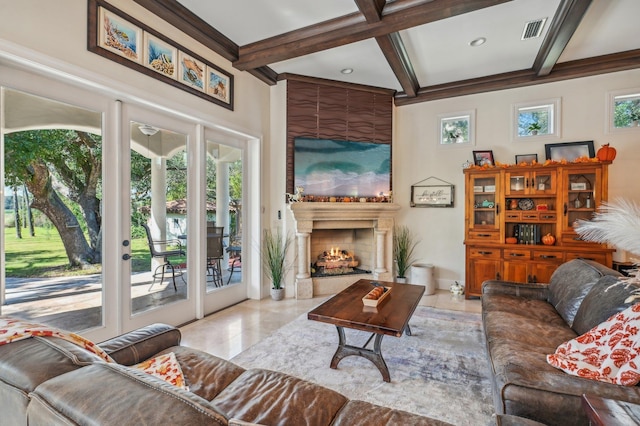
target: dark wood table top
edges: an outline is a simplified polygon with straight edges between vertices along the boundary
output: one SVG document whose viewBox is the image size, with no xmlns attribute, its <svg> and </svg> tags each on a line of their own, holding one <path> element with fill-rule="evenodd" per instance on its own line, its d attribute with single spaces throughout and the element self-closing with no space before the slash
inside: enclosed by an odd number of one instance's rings
<svg viewBox="0 0 640 426">
<path fill-rule="evenodd" d="M 628 402 L 604 398 L 593 395 L 585 395 L 582 395 L 582 402 L 583 408 L 587 414 L 590 424 L 596 426 L 615 426 L 640 425 L 640 405 Z"/>
<path fill-rule="evenodd" d="M 386 287 L 391 287 L 390 293 L 380 305 L 376 307 L 364 306 L 362 299 L 373 287 L 371 279 L 361 279 L 308 313 L 308 319 L 327 323 L 339 326 L 376 333 L 400 337 L 405 329 L 425 290 L 425 286 L 377 281 Z"/>
</svg>

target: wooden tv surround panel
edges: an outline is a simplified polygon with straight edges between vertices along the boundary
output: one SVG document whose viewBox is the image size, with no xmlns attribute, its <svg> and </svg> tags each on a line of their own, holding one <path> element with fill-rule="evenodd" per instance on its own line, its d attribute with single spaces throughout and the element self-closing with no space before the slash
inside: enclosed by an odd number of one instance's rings
<svg viewBox="0 0 640 426">
<path fill-rule="evenodd" d="M 602 202 L 607 200 L 609 162 L 583 162 L 577 163 L 542 165 L 522 165 L 482 168 L 474 167 L 465 169 L 465 235 L 466 259 L 465 298 L 481 296 L 481 285 L 486 280 L 493 279 L 533 283 L 548 283 L 551 275 L 560 264 L 575 258 L 591 259 L 612 268 L 612 250 L 605 245 L 582 241 L 572 228 L 577 219 L 590 219 Z"/>
</svg>

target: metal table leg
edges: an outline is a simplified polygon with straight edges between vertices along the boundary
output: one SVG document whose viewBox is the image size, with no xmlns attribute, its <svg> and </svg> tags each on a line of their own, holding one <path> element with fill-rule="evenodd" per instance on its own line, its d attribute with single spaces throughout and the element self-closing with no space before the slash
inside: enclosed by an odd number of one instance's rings
<svg viewBox="0 0 640 426">
<path fill-rule="evenodd" d="M 330 367 L 335 370 L 339 362 L 344 358 L 348 356 L 360 356 L 369 360 L 378 368 L 385 382 L 390 382 L 390 376 L 388 368 L 381 352 L 381 344 L 383 336 L 385 335 L 373 333 L 362 348 L 346 344 L 346 339 L 343 326 L 336 326 L 339 338 L 339 345 L 331 361 Z M 375 335 L 373 349 L 368 349 L 366 348 L 369 344 Z"/>
</svg>

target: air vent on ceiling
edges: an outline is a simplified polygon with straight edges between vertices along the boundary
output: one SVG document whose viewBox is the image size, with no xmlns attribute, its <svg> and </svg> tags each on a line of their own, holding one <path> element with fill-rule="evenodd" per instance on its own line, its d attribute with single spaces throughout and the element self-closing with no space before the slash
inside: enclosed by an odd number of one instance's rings
<svg viewBox="0 0 640 426">
<path fill-rule="evenodd" d="M 545 21 L 546 23 L 547 18 L 543 18 L 531 21 L 525 23 L 524 29 L 522 35 L 521 40 L 525 40 L 533 38 L 536 38 L 540 36 L 544 27 Z"/>
</svg>

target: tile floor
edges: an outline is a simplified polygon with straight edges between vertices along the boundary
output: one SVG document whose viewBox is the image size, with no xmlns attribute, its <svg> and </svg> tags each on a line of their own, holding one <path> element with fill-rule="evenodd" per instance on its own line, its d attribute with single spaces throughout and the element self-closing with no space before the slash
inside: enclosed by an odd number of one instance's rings
<svg viewBox="0 0 640 426">
<path fill-rule="evenodd" d="M 181 327 L 182 337 L 182 345 L 198 349 L 228 360 L 261 340 L 300 315 L 307 312 L 328 298 L 324 296 L 311 299 L 297 300 L 292 298 L 275 302 L 270 299 L 256 300 L 248 300 Z M 443 309 L 473 312 L 481 312 L 480 299 L 465 300 L 464 297 L 452 296 L 450 292 L 445 290 L 438 290 L 435 295 L 422 297 L 421 305 Z"/>
</svg>

